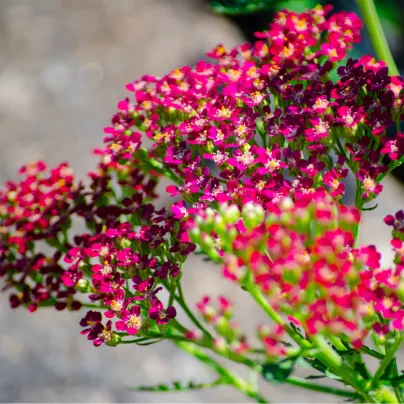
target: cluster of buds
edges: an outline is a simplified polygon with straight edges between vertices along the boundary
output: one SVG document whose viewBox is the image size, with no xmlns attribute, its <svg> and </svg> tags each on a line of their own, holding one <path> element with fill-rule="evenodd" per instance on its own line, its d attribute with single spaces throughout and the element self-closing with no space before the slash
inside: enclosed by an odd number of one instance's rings
<svg viewBox="0 0 404 404">
<path fill-rule="evenodd" d="M 243 336 L 237 323 L 233 321 L 233 305 L 225 296 L 219 296 L 217 300 L 217 309 L 212 305 L 210 297 L 204 296 L 196 306 L 198 311 L 203 318 L 205 322 L 213 327 L 217 335 L 215 338 L 213 343 L 216 350 L 219 351 L 232 352 L 236 354 L 241 354 L 249 351 L 250 347 L 244 335 Z"/>
<path fill-rule="evenodd" d="M 380 255 L 374 246 L 354 247 L 354 233 L 359 221 L 359 212 L 354 208 L 350 209 L 341 205 L 321 188 L 309 195 L 302 195 L 294 200 L 288 197 L 266 206 L 265 214 L 260 205 L 246 205 L 240 210 L 236 205 L 222 206 L 213 214 L 203 212 L 192 221 L 190 234 L 192 239 L 201 249 L 221 262 L 224 276 L 248 289 L 249 283 L 258 286 L 271 306 L 284 317 L 286 324 L 292 323 L 303 330 L 307 336 L 321 335 L 343 337 L 355 346 L 359 346 L 370 331 L 384 335 L 404 328 L 402 257 L 402 248 L 395 240 L 396 250 L 401 249 L 400 259 L 396 259 L 394 268 L 384 269 L 380 267 Z M 278 327 L 273 334 L 262 333 L 267 349 L 285 351 L 284 346 L 275 346 L 274 341 L 281 341 L 282 329 Z"/>
</svg>

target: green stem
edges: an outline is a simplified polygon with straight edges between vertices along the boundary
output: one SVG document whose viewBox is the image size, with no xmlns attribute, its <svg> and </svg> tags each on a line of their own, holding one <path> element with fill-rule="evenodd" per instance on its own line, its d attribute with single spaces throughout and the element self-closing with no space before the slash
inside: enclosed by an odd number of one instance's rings
<svg viewBox="0 0 404 404">
<path fill-rule="evenodd" d="M 343 156 L 348 167 L 353 174 L 354 175 L 356 175 L 356 171 L 352 165 L 350 160 L 347 155 L 344 147 L 341 142 L 339 138 L 340 132 L 337 127 L 336 129 L 331 131 L 335 141 L 336 147 L 340 154 Z"/>
<path fill-rule="evenodd" d="M 366 384 L 362 377 L 358 375 L 358 373 L 348 365 L 342 361 L 342 359 L 327 343 L 324 337 L 320 335 L 318 335 L 313 338 L 319 350 L 317 357 L 327 365 L 331 371 L 341 377 L 345 384 L 352 386 L 365 401 L 369 403 L 374 403 L 376 402 L 373 397 L 369 395 L 365 384 Z"/>
<path fill-rule="evenodd" d="M 194 344 L 190 342 L 181 342 L 177 341 L 176 345 L 196 358 L 204 363 L 204 364 L 213 369 L 221 376 L 224 381 L 232 385 L 242 392 L 247 396 L 253 398 L 256 402 L 261 403 L 266 403 L 270 402 L 263 397 L 244 380 L 238 376 L 221 365 Z"/>
<path fill-rule="evenodd" d="M 163 338 L 171 340 L 181 348 L 183 348 L 182 342 L 188 347 L 188 345 L 193 344 L 201 348 L 205 348 L 209 349 L 225 358 L 237 363 L 243 364 L 252 370 L 256 374 L 262 374 L 262 367 L 250 359 L 241 355 L 234 354 L 215 349 L 211 342 L 204 340 L 192 341 L 182 336 L 170 334 L 162 334 L 153 332 L 149 332 L 149 337 L 132 340 L 122 340 L 121 343 L 137 343 L 141 341 L 152 339 L 163 339 Z M 284 381 L 288 384 L 301 387 L 310 390 L 346 397 L 354 397 L 356 392 L 331 387 L 318 385 L 296 377 L 289 377 Z M 185 350 L 190 353 L 188 349 Z M 202 352 L 200 349 L 198 352 Z"/>
<path fill-rule="evenodd" d="M 401 388 L 399 384 L 393 384 L 393 386 L 392 386 L 397 399 L 399 403 L 404 403 L 404 397 L 402 393 Z M 394 359 L 393 376 L 398 377 L 399 375 L 398 366 L 397 368 L 397 363 L 396 359 Z"/>
<path fill-rule="evenodd" d="M 400 347 L 404 341 L 404 333 L 401 333 L 395 341 L 390 347 L 386 353 L 386 354 L 375 374 L 372 381 L 372 386 L 375 387 L 377 386 L 380 379 L 383 375 L 390 364 L 395 358 L 397 352 Z"/>
<path fill-rule="evenodd" d="M 316 356 L 332 370 L 336 374 L 342 378 L 346 384 L 351 386 L 368 402 L 374 402 L 374 400 L 368 395 L 363 382 L 358 376 L 354 369 L 342 362 L 341 358 L 325 341 L 323 337 L 316 337 L 316 342 L 320 352 Z M 312 344 L 289 326 L 283 319 L 268 303 L 266 299 L 258 288 L 252 284 L 247 284 L 246 288 L 255 300 L 264 310 L 272 320 L 283 327 L 288 334 L 301 348 L 306 349 L 311 348 Z"/>
<path fill-rule="evenodd" d="M 376 182 L 379 183 L 392 171 L 399 166 L 404 163 L 404 156 L 397 160 L 391 162 L 387 171 L 381 174 L 376 178 Z"/>
<path fill-rule="evenodd" d="M 386 62 L 389 69 L 389 74 L 393 76 L 398 76 L 399 72 L 391 52 L 382 26 L 373 0 L 356 0 L 361 11 L 365 25 L 369 34 L 370 39 L 377 57 Z"/>
<path fill-rule="evenodd" d="M 361 197 L 361 187 L 360 183 L 356 178 L 356 187 L 355 202 L 355 206 L 358 210 L 359 211 L 359 215 L 361 216 L 361 210 L 363 206 L 363 201 Z M 359 219 L 355 225 L 353 234 L 354 238 L 354 247 L 357 248 L 359 243 L 359 238 L 360 222 L 360 218 Z"/>
<path fill-rule="evenodd" d="M 359 350 L 377 359 L 382 360 L 384 359 L 384 355 L 366 346 L 361 347 L 363 348 L 359 348 Z"/>
<path fill-rule="evenodd" d="M 312 383 L 300 378 L 291 376 L 293 377 L 286 378 L 285 383 L 303 388 L 314 391 L 322 392 L 339 396 L 347 397 L 351 397 L 351 398 L 355 396 L 355 392 L 336 388 L 332 387 L 319 385 Z M 257 364 L 245 357 L 244 360 L 235 360 L 236 362 L 241 363 L 247 366 L 255 372 L 262 373 L 261 367 Z M 225 358 L 229 359 L 234 361 L 234 358 L 224 355 Z M 222 354 L 216 350 L 213 350 L 217 353 Z M 176 344 L 181 347 L 183 345 Z"/>
<path fill-rule="evenodd" d="M 258 304 L 272 320 L 283 327 L 288 334 L 300 347 L 304 349 L 308 349 L 312 347 L 311 343 L 302 336 L 286 323 L 282 317 L 270 306 L 266 298 L 262 294 L 258 287 L 251 283 L 247 285 L 245 285 L 246 289 Z"/>
<path fill-rule="evenodd" d="M 200 322 L 195 316 L 190 309 L 186 303 L 185 300 L 182 289 L 181 282 L 178 282 L 178 296 L 175 296 L 176 301 L 178 302 L 189 318 L 203 333 L 204 334 L 211 339 L 213 339 L 212 335 L 210 333 Z"/>
</svg>

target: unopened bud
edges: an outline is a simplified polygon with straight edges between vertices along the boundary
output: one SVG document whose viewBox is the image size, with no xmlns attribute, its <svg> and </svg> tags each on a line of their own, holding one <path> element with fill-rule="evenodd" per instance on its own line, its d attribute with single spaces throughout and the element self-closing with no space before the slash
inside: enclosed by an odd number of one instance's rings
<svg viewBox="0 0 404 404">
<path fill-rule="evenodd" d="M 280 206 L 281 210 L 284 211 L 288 211 L 293 209 L 294 208 L 294 204 L 293 200 L 289 197 L 286 197 L 281 201 Z"/>
<path fill-rule="evenodd" d="M 129 239 L 123 238 L 120 243 L 123 248 L 130 248 L 131 246 L 131 241 Z"/>
<path fill-rule="evenodd" d="M 201 240 L 201 232 L 199 228 L 191 228 L 193 229 L 189 230 L 188 234 L 192 242 L 196 244 L 199 244 Z"/>
<path fill-rule="evenodd" d="M 245 227 L 250 230 L 251 230 L 259 225 L 263 222 L 265 214 L 264 209 L 259 205 L 249 202 L 243 207 L 242 212 L 242 216 L 244 223 Z"/>
<path fill-rule="evenodd" d="M 90 290 L 91 286 L 89 281 L 84 279 L 79 279 L 75 287 L 76 290 L 81 293 L 88 293 Z"/>
<path fill-rule="evenodd" d="M 224 209 L 222 215 L 225 222 L 229 224 L 233 224 L 237 223 L 240 218 L 240 213 L 239 209 L 236 205 L 232 204 Z"/>
<path fill-rule="evenodd" d="M 118 334 L 114 333 L 111 339 L 107 342 L 106 341 L 106 345 L 113 347 L 115 347 L 120 344 L 121 340 L 121 338 Z"/>
<path fill-rule="evenodd" d="M 215 338 L 214 343 L 215 348 L 220 352 L 224 352 L 227 351 L 228 347 L 228 346 L 224 338 L 222 337 L 217 337 L 219 338 Z"/>
<path fill-rule="evenodd" d="M 217 215 L 216 216 L 214 219 L 213 228 L 214 232 L 220 235 L 225 233 L 226 231 L 226 225 L 224 220 L 221 216 Z"/>
<path fill-rule="evenodd" d="M 215 213 L 215 212 L 212 208 L 208 207 L 205 211 L 205 215 L 206 215 L 203 222 L 204 227 L 202 228 L 206 229 L 210 229 L 213 224 Z"/>
<path fill-rule="evenodd" d="M 396 292 L 399 298 L 403 303 L 404 301 L 404 275 L 403 271 L 400 275 L 397 287 Z"/>
</svg>

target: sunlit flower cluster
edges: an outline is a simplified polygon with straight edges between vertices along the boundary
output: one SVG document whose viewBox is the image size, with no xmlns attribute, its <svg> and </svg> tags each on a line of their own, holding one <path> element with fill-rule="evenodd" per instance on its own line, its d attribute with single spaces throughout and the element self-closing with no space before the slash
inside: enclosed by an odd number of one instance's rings
<svg viewBox="0 0 404 404">
<path fill-rule="evenodd" d="M 381 179 L 395 166 L 401 163 L 404 147 L 404 136 L 400 131 L 404 81 L 399 77 L 389 77 L 386 64 L 365 56 L 358 60 L 350 59 L 333 71 L 360 38 L 361 20 L 353 13 L 341 12 L 327 17 L 331 7 L 320 7 L 301 13 L 278 11 L 267 32 L 256 33 L 257 41 L 228 50 L 221 44 L 206 55 L 211 59 L 177 69 L 160 78 L 148 75 L 126 85 L 130 95 L 118 103 L 118 111 L 105 131 L 105 148 L 95 150 L 101 161 L 90 177 L 90 186 L 75 181 L 66 163 L 46 174 L 43 162 L 22 168 L 23 181 L 7 183 L 0 195 L 0 275 L 5 281 L 5 288 L 14 290 L 9 298 L 12 307 L 23 305 L 33 311 L 42 305 L 75 311 L 84 305 L 90 309 L 80 323 L 87 338 L 95 344 L 117 345 L 125 335 L 145 336 L 163 331 L 169 323 L 177 325 L 175 301 L 184 305 L 179 288 L 183 262 L 196 250 L 223 264 L 223 276 L 239 283 L 253 282 L 267 298 L 269 303 L 309 335 L 324 334 L 347 335 L 358 347 L 369 332 L 384 333 L 402 329 L 401 289 L 402 213 L 386 218 L 386 223 L 394 226 L 393 245 L 398 257 L 393 269 L 380 270 L 379 255 L 373 247 L 354 246 L 361 208 L 382 191 Z M 216 312 L 206 297 L 198 306 L 199 313 L 217 331 L 216 347 L 228 345 L 238 354 L 250 349 L 241 332 L 229 320 L 229 302 L 222 297 Z M 284 331 L 281 326 L 270 332 L 263 326 L 258 333 L 270 354 L 287 352 L 278 346 Z M 355 202 L 357 210 L 348 209 L 341 204 L 349 171 L 354 175 L 357 187 Z M 156 207 L 156 186 L 163 175 L 170 181 L 165 193 L 174 198 L 169 209 Z M 73 221 L 81 222 L 87 229 L 83 234 L 74 234 Z M 192 330 L 180 329 L 190 340 L 199 338 Z M 163 304 L 160 293 L 163 288 L 169 292 L 168 304 Z"/>
</svg>

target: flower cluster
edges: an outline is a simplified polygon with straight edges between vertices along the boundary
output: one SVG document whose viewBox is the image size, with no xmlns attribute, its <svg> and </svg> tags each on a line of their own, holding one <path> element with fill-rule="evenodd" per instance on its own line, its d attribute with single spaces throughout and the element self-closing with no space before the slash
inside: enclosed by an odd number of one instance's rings
<svg viewBox="0 0 404 404">
<path fill-rule="evenodd" d="M 97 171 L 90 174 L 92 181 L 89 189 L 75 183 L 70 169 L 65 163 L 52 170 L 48 177 L 44 174 L 46 167 L 43 162 L 21 168 L 21 174 L 26 177 L 19 183 L 7 183 L 5 191 L 1 193 L 1 213 L 0 276 L 5 277 L 5 289 L 15 288 L 16 292 L 10 295 L 10 306 L 27 305 L 32 312 L 40 306 L 53 306 L 60 311 L 64 309 L 77 310 L 83 305 L 105 310 L 106 324 L 102 323 L 101 311 L 90 311 L 80 324 L 88 328 L 84 332 L 98 346 L 101 341 L 111 344 L 117 343 L 117 332 L 135 333 L 157 325 L 164 325 L 177 314 L 173 306 L 165 307 L 156 294 L 163 288 L 158 283 L 170 284 L 175 283 L 182 263 L 193 248 L 185 233 L 179 231 L 174 215 L 164 208 L 157 211 L 151 202 L 157 196 L 154 192 L 156 180 L 135 168 L 129 170 L 118 164 L 112 164 L 104 155 Z M 69 234 L 73 219 L 82 219 L 90 232 L 72 237 Z M 116 180 L 120 184 L 122 192 L 118 197 L 112 186 Z M 78 292 L 88 294 L 88 300 L 84 300 Z M 115 330 L 110 319 L 116 317 Z"/>
<path fill-rule="evenodd" d="M 271 307 L 285 318 L 285 323 L 293 323 L 295 327 L 301 327 L 308 336 L 321 334 L 346 337 L 355 346 L 359 346 L 371 330 L 380 335 L 404 329 L 403 291 L 404 283 L 402 242 L 394 238 L 393 243 L 398 255 L 393 268 L 380 268 L 380 255 L 374 246 L 354 247 L 354 234 L 359 218 L 359 213 L 355 208 L 349 209 L 339 205 L 323 190 L 319 189 L 310 195 L 301 195 L 293 201 L 289 196 L 268 206 L 265 215 L 260 205 L 248 204 L 240 211 L 236 205 L 222 206 L 217 213 L 202 212 L 192 224 L 191 237 L 206 253 L 222 263 L 224 276 L 248 289 L 252 285 L 257 286 L 266 297 Z M 274 336 L 261 330 L 266 344 L 272 350 L 281 348 L 281 352 L 285 352 L 284 348 L 274 345 Z M 286 332 L 280 327 L 274 334 L 280 337 Z"/>
<path fill-rule="evenodd" d="M 162 331 L 176 315 L 175 300 L 185 306 L 178 288 L 182 264 L 197 247 L 215 261 L 224 262 L 224 276 L 241 283 L 250 275 L 271 304 L 310 334 L 332 331 L 349 335 L 358 344 L 370 329 L 400 329 L 402 320 L 399 304 L 400 267 L 386 272 L 379 270 L 378 255 L 372 247 L 354 248 L 352 233 L 358 221 L 358 214 L 340 205 L 349 171 L 357 178 L 356 207 L 360 209 L 382 191 L 381 179 L 401 162 L 404 149 L 404 135 L 397 130 L 402 114 L 404 81 L 399 77 L 389 77 L 385 62 L 377 62 L 368 56 L 349 61 L 337 69 L 338 80 L 331 80 L 331 72 L 360 38 L 361 21 L 354 13 L 341 12 L 327 17 L 331 7 L 318 7 L 299 14 L 286 11 L 277 13 L 267 32 L 257 33 L 257 41 L 228 50 L 220 45 L 207 54 L 212 59 L 177 69 L 160 78 L 148 75 L 127 85 L 130 96 L 120 101 L 111 125 L 105 129 L 105 148 L 94 151 L 101 157 L 97 169 L 89 174 L 90 186 L 75 183 L 68 167 L 63 163 L 46 177 L 44 163 L 24 167 L 21 172 L 26 178 L 19 183 L 7 183 L 0 196 L 0 276 L 4 278 L 6 287 L 15 289 L 9 300 L 13 308 L 23 304 L 33 312 L 39 305 L 74 310 L 84 305 L 91 309 L 82 320 L 83 333 L 96 344 L 117 345 L 121 337 L 137 334 L 147 336 Z M 208 319 L 227 345 L 236 342 L 238 352 L 249 349 L 243 337 L 233 329 L 222 306 L 219 313 Z M 156 186 L 162 175 L 171 180 L 165 191 L 175 199 L 170 208 L 156 209 Z M 260 334 L 268 352 L 278 349 L 273 342 L 281 338 L 279 330 L 272 334 L 263 329 Z M 88 232 L 72 236 L 72 220 L 82 221 Z M 159 296 L 162 287 L 169 292 L 168 304 L 164 305 Z M 398 218 L 385 220 L 401 234 Z M 203 316 L 211 310 L 207 300 L 199 306 Z M 396 236 L 392 245 L 399 252 L 402 238 Z M 378 325 L 375 316 L 379 314 L 387 321 Z M 144 143 L 153 144 L 146 150 Z"/>
<path fill-rule="evenodd" d="M 233 314 L 233 305 L 225 296 L 219 296 L 218 299 L 217 309 L 211 304 L 211 300 L 209 296 L 204 296 L 197 305 L 197 310 L 203 318 L 205 322 L 213 326 L 218 336 L 213 340 L 214 347 L 219 351 L 229 351 L 237 354 L 241 354 L 250 350 L 250 346 L 241 331 L 237 323 L 232 320 Z M 192 333 L 192 332 L 185 335 L 189 338 L 194 339 L 199 337 L 198 333 Z"/>
<path fill-rule="evenodd" d="M 0 194 L 0 276 L 5 277 L 5 288 L 15 288 L 17 292 L 10 295 L 10 303 L 13 308 L 23 304 L 28 305 L 30 311 L 35 311 L 40 302 L 52 302 L 58 310 L 68 306 L 75 311 L 82 305 L 72 297 L 77 292 L 72 288 L 64 286 L 61 277 L 64 271 L 60 263 L 62 254 L 61 247 L 71 220 L 71 215 L 75 199 L 82 189 L 81 185 L 75 183 L 70 169 L 66 164 L 62 164 L 52 170 L 48 176 L 45 175 L 46 167 L 45 162 L 38 163 L 21 167 L 20 174 L 26 176 L 20 183 L 7 182 L 5 188 Z M 40 241 L 45 242 L 50 246 L 56 247 L 52 254 L 40 251 L 36 247 Z"/>
<path fill-rule="evenodd" d="M 326 18 L 329 8 L 318 7 L 301 14 L 283 11 L 277 14 L 268 32 L 257 33 L 258 42 L 227 50 L 221 45 L 208 54 L 216 63 L 201 61 L 193 68 L 187 66 L 173 71 L 161 78 L 148 76 L 127 85 L 134 100 L 128 98 L 118 103 L 119 112 L 112 119 L 113 126 L 106 128 L 110 161 L 119 161 L 130 166 L 138 163 L 140 151 L 140 128 L 154 143 L 147 156 L 168 168 L 177 184 L 166 187 L 172 197 L 181 196 L 183 201 L 173 206 L 178 219 L 197 209 L 224 202 L 244 203 L 248 200 L 263 204 L 296 191 L 308 192 L 322 185 L 337 199 L 345 193 L 344 181 L 350 168 L 359 182 L 358 199 L 362 198 L 362 205 L 381 192 L 380 178 L 389 170 L 389 159 L 395 160 L 402 155 L 404 144 L 401 132 L 389 137 L 385 131 L 401 117 L 403 81 L 400 77 L 388 77 L 386 65 L 366 56 L 358 60 L 349 59 L 347 64 L 338 68 L 339 80 L 334 84 L 328 76 L 335 62 L 342 60 L 352 44 L 359 41 L 361 22 L 355 14 L 342 12 Z"/>
</svg>

